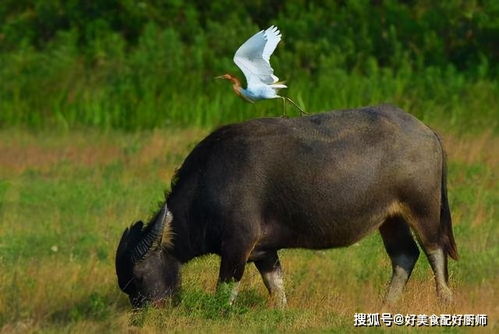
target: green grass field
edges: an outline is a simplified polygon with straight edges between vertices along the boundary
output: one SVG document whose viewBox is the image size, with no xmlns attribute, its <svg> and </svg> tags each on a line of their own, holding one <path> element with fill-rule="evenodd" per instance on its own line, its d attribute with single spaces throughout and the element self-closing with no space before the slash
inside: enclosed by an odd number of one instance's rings
<svg viewBox="0 0 499 334">
<path fill-rule="evenodd" d="M 67 132 L 33 131 L 5 129 L 0 132 L 0 333 L 44 333 L 167 332 L 291 332 L 354 332 L 353 319 L 354 312 L 379 312 L 382 296 L 392 271 L 379 236 L 375 234 L 348 248 L 324 251 L 284 250 L 280 252 L 284 269 L 289 306 L 281 311 L 267 306 L 267 293 L 254 266 L 248 264 L 236 306 L 226 308 L 218 295 L 214 295 L 219 259 L 213 255 L 195 260 L 183 268 L 183 300 L 180 306 L 132 314 L 127 298 L 118 288 L 114 270 L 114 253 L 123 229 L 135 220 L 147 218 L 162 199 L 174 171 L 189 151 L 209 131 L 201 128 L 164 129 L 147 132 L 126 133 L 117 131 L 82 130 Z M 491 130 L 464 136 L 451 131 L 443 134 L 449 157 L 449 193 L 460 260 L 450 262 L 451 287 L 457 296 L 455 305 L 443 307 L 436 300 L 432 275 L 426 259 L 421 256 L 400 305 L 389 311 L 403 313 L 485 313 L 490 317 L 487 330 L 498 329 L 499 311 L 498 307 L 499 264 L 498 221 L 499 193 L 497 179 L 499 156 L 499 139 Z M 433 328 L 432 332 L 452 332 L 460 329 Z M 410 330 L 402 326 L 399 332 Z"/>
</svg>

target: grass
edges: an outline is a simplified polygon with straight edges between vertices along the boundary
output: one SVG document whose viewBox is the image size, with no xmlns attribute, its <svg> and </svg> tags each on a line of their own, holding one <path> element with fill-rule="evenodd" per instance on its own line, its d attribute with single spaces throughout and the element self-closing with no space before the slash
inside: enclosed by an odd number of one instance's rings
<svg viewBox="0 0 499 334">
<path fill-rule="evenodd" d="M 380 302 L 390 275 L 390 265 L 379 236 L 375 234 L 348 248 L 324 251 L 286 250 L 280 252 L 284 269 L 289 307 L 282 311 L 267 306 L 267 293 L 255 268 L 250 264 L 246 270 L 237 304 L 231 308 L 226 307 L 221 297 L 213 294 L 220 260 L 213 255 L 197 259 L 183 267 L 183 302 L 177 307 L 132 313 L 126 296 L 118 290 L 114 269 L 114 252 L 123 229 L 135 220 L 147 217 L 160 201 L 174 171 L 194 144 L 209 131 L 198 128 L 167 129 L 148 132 L 127 133 L 111 130 L 106 132 L 87 130 L 66 132 L 0 130 L 0 332 L 39 333 L 126 332 L 214 332 L 353 332 L 353 313 L 358 312 L 379 312 Z M 499 316 L 497 289 L 499 282 L 498 212 L 499 194 L 496 175 L 499 162 L 499 139 L 492 130 L 471 135 L 458 135 L 454 132 L 443 133 L 449 156 L 449 193 L 454 221 L 454 228 L 461 259 L 450 263 L 451 285 L 457 300 L 454 306 L 444 307 L 437 304 L 430 268 L 425 258 L 421 257 L 401 303 L 391 311 L 402 313 L 486 313 L 489 317 L 488 330 L 497 329 Z M 454 332 L 460 329 L 433 328 L 437 331 Z M 399 328 L 402 333 L 411 329 Z"/>
</svg>

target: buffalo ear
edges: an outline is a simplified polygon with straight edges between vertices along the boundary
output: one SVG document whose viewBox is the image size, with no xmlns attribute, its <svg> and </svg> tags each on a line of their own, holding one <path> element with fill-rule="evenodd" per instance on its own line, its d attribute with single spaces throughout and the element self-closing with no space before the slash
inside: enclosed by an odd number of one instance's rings
<svg viewBox="0 0 499 334">
<path fill-rule="evenodd" d="M 164 247 L 168 248 L 172 248 L 173 246 L 173 241 L 174 233 L 172 227 L 173 214 L 167 209 L 165 210 L 167 210 L 164 223 L 164 227 L 162 235 L 161 243 Z"/>
</svg>

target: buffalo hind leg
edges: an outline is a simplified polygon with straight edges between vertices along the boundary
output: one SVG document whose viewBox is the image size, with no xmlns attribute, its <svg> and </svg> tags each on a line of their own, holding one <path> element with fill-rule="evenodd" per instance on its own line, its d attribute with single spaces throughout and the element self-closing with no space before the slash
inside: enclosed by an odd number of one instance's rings
<svg viewBox="0 0 499 334">
<path fill-rule="evenodd" d="M 433 222 L 438 221 L 438 216 L 434 215 L 423 215 L 416 218 L 413 228 L 418 238 L 419 243 L 426 255 L 433 271 L 436 285 L 437 294 L 441 302 L 446 303 L 452 302 L 452 293 L 448 285 L 447 253 L 445 251 L 441 239 L 439 225 Z"/>
<path fill-rule="evenodd" d="M 271 302 L 275 302 L 275 305 L 279 308 L 285 308 L 287 301 L 284 286 L 283 275 L 282 270 L 278 256 L 276 251 L 272 251 L 274 252 L 269 253 L 263 258 L 255 262 L 255 264 L 262 277 L 264 283 L 266 287 L 270 294 Z"/>
<path fill-rule="evenodd" d="M 445 252 L 442 247 L 432 248 L 434 247 L 427 247 L 422 243 L 420 243 L 427 257 L 433 271 L 435 279 L 437 294 L 441 302 L 447 304 L 452 302 L 453 300 L 452 292 L 448 286 L 447 254 Z"/>
<path fill-rule="evenodd" d="M 391 260 L 392 266 L 392 276 L 388 291 L 385 297 L 384 304 L 389 305 L 394 303 L 399 299 L 419 256 L 419 250 L 412 236 L 408 225 L 401 217 L 393 217 L 386 220 L 379 230 L 383 240 L 385 248 Z"/>
</svg>

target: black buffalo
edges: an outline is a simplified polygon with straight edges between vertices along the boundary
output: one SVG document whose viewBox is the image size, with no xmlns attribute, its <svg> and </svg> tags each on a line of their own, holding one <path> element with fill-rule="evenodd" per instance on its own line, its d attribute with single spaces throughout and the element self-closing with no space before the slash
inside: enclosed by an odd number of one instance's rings
<svg viewBox="0 0 499 334">
<path fill-rule="evenodd" d="M 211 253 L 222 256 L 218 283 L 240 281 L 247 262 L 254 262 L 266 286 L 279 305 L 286 303 L 281 270 L 277 250 L 284 248 L 326 249 L 351 245 L 375 230 L 379 230 L 392 264 L 393 274 L 385 302 L 393 302 L 400 296 L 420 253 L 410 231 L 412 230 L 428 259 L 434 272 L 438 295 L 446 302 L 453 297 L 448 287 L 447 255 L 457 260 L 457 251 L 453 235 L 446 186 L 446 160 L 440 139 L 433 131 L 411 115 L 390 105 L 337 111 L 296 118 L 261 118 L 221 127 L 202 140 L 188 156 L 172 181 L 172 187 L 164 205 L 146 227 L 139 221 L 124 232 L 117 251 L 116 264 L 119 286 L 129 297 L 132 305 L 139 307 L 149 302 L 155 303 L 176 294 L 180 285 L 179 266 L 196 257 Z"/>
</svg>

